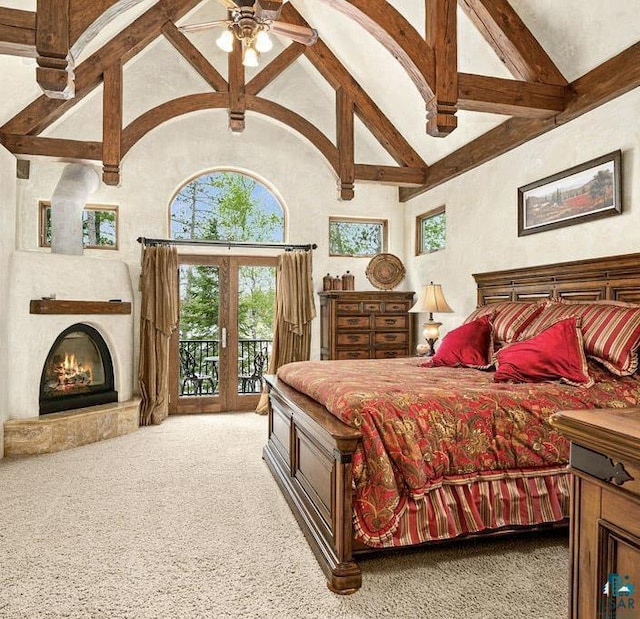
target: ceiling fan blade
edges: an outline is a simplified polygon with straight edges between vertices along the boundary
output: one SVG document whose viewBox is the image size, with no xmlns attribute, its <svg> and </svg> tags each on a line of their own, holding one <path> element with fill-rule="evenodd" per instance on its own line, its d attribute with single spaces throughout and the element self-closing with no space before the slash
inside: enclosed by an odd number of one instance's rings
<svg viewBox="0 0 640 619">
<path fill-rule="evenodd" d="M 179 26 L 178 29 L 182 32 L 194 32 L 220 26 L 227 26 L 231 23 L 230 20 L 218 20 L 214 21 L 206 22 L 195 24 Z"/>
<path fill-rule="evenodd" d="M 295 41 L 308 46 L 313 45 L 318 40 L 318 34 L 317 30 L 304 26 L 277 21 L 274 21 L 270 26 L 270 31 L 276 34 L 285 36 Z"/>
</svg>

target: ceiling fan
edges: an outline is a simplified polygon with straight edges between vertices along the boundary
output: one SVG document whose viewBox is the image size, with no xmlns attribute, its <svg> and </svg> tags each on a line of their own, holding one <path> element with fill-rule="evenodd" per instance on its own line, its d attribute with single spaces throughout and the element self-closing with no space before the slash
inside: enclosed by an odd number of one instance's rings
<svg viewBox="0 0 640 619">
<path fill-rule="evenodd" d="M 181 26 L 178 28 L 183 32 L 193 32 L 218 27 L 226 27 L 215 41 L 219 48 L 228 53 L 233 50 L 235 38 L 242 43 L 242 61 L 245 66 L 252 67 L 258 66 L 258 58 L 260 54 L 271 50 L 273 44 L 269 36 L 269 32 L 284 36 L 307 46 L 312 45 L 318 40 L 318 34 L 316 30 L 305 26 L 278 21 L 285 0 L 218 0 L 221 4 L 227 8 L 229 15 L 228 19 Z"/>
</svg>

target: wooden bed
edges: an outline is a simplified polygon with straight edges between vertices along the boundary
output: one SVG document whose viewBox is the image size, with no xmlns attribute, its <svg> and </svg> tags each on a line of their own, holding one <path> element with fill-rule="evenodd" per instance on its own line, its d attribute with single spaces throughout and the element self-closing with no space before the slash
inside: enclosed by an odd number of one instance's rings
<svg viewBox="0 0 640 619">
<path fill-rule="evenodd" d="M 344 424 L 319 403 L 272 376 L 266 376 L 270 396 L 268 440 L 263 452 L 263 457 L 279 485 L 328 579 L 328 586 L 333 592 L 345 594 L 355 592 L 361 586 L 361 571 L 354 557 L 371 549 L 354 539 L 352 488 L 352 457 L 361 439 L 360 431 Z M 527 301 L 551 298 L 586 301 L 611 300 L 640 303 L 640 254 L 626 255 L 474 275 L 479 305 L 505 301 Z M 473 536 L 486 536 L 516 530 L 512 527 L 479 532 Z"/>
</svg>

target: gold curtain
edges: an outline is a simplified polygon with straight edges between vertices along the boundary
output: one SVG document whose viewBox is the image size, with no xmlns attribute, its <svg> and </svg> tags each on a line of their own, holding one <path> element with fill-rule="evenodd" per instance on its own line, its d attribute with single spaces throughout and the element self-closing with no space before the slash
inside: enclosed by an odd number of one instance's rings
<svg viewBox="0 0 640 619">
<path fill-rule="evenodd" d="M 293 251 L 282 254 L 279 258 L 277 272 L 276 313 L 272 350 L 267 373 L 273 374 L 283 365 L 290 362 L 308 360 L 310 356 L 311 332 L 311 322 L 316 315 L 312 277 L 312 255 L 310 251 Z M 268 407 L 268 395 L 264 391 L 255 412 L 266 414 Z"/>
<path fill-rule="evenodd" d="M 176 248 L 171 246 L 143 246 L 142 252 L 141 294 L 140 354 L 138 378 L 141 396 L 140 413 L 140 425 L 160 424 L 168 415 L 169 388 L 168 383 L 169 357 L 169 344 L 170 338 L 178 323 L 178 261 Z"/>
</svg>

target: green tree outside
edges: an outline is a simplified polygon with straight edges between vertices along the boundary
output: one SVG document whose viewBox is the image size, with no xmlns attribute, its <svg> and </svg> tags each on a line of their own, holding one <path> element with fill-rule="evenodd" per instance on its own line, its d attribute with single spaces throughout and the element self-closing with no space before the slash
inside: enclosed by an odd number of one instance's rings
<svg viewBox="0 0 640 619">
<path fill-rule="evenodd" d="M 372 221 L 353 221 L 336 219 L 330 220 L 329 229 L 329 255 L 356 256 L 373 256 L 383 251 L 385 226 L 384 222 Z"/>
<path fill-rule="evenodd" d="M 446 219 L 445 212 L 442 212 L 422 219 L 422 242 L 421 253 L 429 253 L 444 248 L 446 241 Z"/>
</svg>

